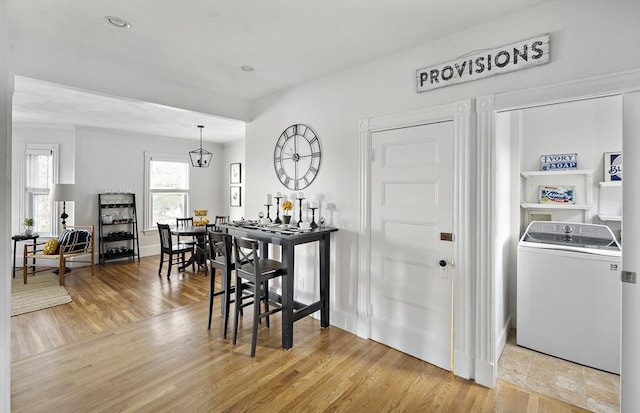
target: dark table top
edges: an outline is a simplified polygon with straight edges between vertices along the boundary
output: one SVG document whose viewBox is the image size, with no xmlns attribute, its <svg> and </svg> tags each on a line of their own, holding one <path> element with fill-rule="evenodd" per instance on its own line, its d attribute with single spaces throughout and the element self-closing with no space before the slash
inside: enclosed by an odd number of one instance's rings
<svg viewBox="0 0 640 413">
<path fill-rule="evenodd" d="M 17 234 L 13 236 L 12 235 L 12 240 L 18 241 L 35 239 L 39 238 L 40 235 L 36 233 L 34 233 L 30 235 L 21 234 Z"/>
<path fill-rule="evenodd" d="M 276 244 L 287 243 L 299 244 L 316 240 L 321 239 L 329 233 L 338 231 L 337 228 L 328 226 L 318 227 L 311 229 L 302 229 L 293 225 L 263 224 L 259 224 L 255 221 L 238 221 L 233 223 L 217 224 L 221 229 L 237 233 L 241 233 L 244 236 L 257 238 L 271 242 Z"/>
</svg>

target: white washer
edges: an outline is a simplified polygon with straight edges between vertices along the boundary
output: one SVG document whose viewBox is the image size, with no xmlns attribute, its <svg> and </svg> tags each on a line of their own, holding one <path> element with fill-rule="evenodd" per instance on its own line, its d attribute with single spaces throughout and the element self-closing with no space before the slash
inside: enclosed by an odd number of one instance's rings
<svg viewBox="0 0 640 413">
<path fill-rule="evenodd" d="M 608 226 L 590 224 L 534 221 L 530 223 L 518 246 L 517 283 L 517 344 L 528 348 L 584 365 L 614 373 L 620 374 L 621 326 L 621 248 Z"/>
</svg>

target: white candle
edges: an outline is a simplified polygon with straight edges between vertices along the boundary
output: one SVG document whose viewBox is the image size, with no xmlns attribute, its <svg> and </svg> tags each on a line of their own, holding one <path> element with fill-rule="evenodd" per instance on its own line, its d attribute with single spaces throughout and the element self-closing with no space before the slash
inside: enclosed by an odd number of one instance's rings
<svg viewBox="0 0 640 413">
<path fill-rule="evenodd" d="M 298 200 L 299 199 L 303 199 L 304 197 L 304 196 L 303 192 L 299 192 L 297 195 Z"/>
<path fill-rule="evenodd" d="M 316 201 L 311 201 L 309 204 L 310 208 L 318 208 L 318 202 Z"/>
<path fill-rule="evenodd" d="M 272 196 L 271 194 L 267 194 L 266 198 L 266 202 L 265 205 L 271 205 L 272 203 Z"/>
<path fill-rule="evenodd" d="M 275 196 L 276 198 L 280 198 L 282 197 L 281 192 L 276 192 Z"/>
</svg>

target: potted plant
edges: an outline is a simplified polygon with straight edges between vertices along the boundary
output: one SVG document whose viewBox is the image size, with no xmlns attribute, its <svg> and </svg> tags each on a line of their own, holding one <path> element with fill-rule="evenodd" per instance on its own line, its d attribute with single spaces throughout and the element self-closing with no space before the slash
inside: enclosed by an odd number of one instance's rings
<svg viewBox="0 0 640 413">
<path fill-rule="evenodd" d="M 289 224 L 291 219 L 290 211 L 293 209 L 293 203 L 289 200 L 284 200 L 281 207 L 283 211 L 283 223 L 285 224 Z"/>
<path fill-rule="evenodd" d="M 32 228 L 34 224 L 34 219 L 30 217 L 25 217 L 27 218 L 24 218 L 23 224 L 25 227 L 24 235 L 31 236 L 32 234 Z"/>
</svg>

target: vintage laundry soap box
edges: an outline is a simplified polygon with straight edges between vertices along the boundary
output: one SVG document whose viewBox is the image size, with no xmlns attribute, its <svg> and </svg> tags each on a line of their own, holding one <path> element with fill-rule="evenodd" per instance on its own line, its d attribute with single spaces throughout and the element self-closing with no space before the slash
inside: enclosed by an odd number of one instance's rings
<svg viewBox="0 0 640 413">
<path fill-rule="evenodd" d="M 622 152 L 605 152 L 604 155 L 604 182 L 618 182 L 622 181 L 623 168 L 622 161 Z"/>
<path fill-rule="evenodd" d="M 558 154 L 542 155 L 540 159 L 541 170 L 546 171 L 546 170 L 571 169 L 577 169 L 578 165 L 577 160 L 577 153 L 568 153 L 564 154 Z"/>
<path fill-rule="evenodd" d="M 552 186 L 544 185 L 539 187 L 539 202 L 546 204 L 575 204 L 574 195 L 574 186 Z"/>
</svg>

